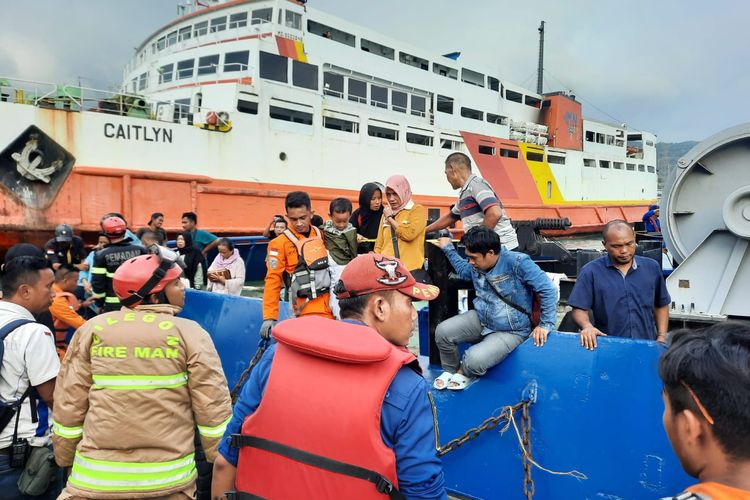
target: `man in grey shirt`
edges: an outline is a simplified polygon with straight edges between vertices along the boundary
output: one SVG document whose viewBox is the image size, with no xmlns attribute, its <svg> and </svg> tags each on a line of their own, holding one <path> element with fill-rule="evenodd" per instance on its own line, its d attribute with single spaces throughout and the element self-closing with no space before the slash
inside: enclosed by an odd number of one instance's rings
<svg viewBox="0 0 750 500">
<path fill-rule="evenodd" d="M 500 237 L 502 245 L 509 250 L 515 249 L 518 245 L 517 235 L 501 202 L 492 188 L 485 180 L 472 173 L 471 159 L 460 151 L 449 155 L 445 162 L 445 173 L 448 181 L 453 189 L 460 189 L 458 201 L 450 211 L 428 226 L 426 232 L 433 232 L 450 226 L 460 218 L 465 232 L 473 227 L 483 225 L 494 230 Z"/>
</svg>

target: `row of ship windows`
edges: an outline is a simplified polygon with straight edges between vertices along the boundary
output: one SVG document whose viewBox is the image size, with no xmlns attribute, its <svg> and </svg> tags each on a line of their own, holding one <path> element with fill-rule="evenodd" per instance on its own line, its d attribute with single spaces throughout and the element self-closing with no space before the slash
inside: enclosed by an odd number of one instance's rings
<svg viewBox="0 0 750 500">
<path fill-rule="evenodd" d="M 152 43 L 152 53 L 156 53 L 180 42 L 212 33 L 246 27 L 248 23 L 248 12 L 240 12 L 226 16 L 222 16 L 187 26 L 171 32 Z M 503 88 L 498 78 L 465 68 L 461 68 L 461 81 L 465 83 L 499 92 L 509 101 L 525 104 L 532 107 L 541 107 L 541 99 Z M 356 37 L 351 34 L 309 19 L 307 25 L 308 32 L 354 47 L 356 46 Z M 360 50 L 395 61 L 395 49 L 361 37 Z M 292 11 L 279 9 L 278 24 L 300 31 L 302 22 L 302 15 Z M 399 51 L 399 62 L 429 72 L 430 62 L 418 56 Z M 251 11 L 250 25 L 272 22 L 273 8 L 263 8 Z M 433 73 L 458 81 L 459 70 L 433 61 L 432 66 Z"/>
<path fill-rule="evenodd" d="M 621 170 L 623 169 L 630 171 L 636 171 L 636 164 L 605 160 L 599 160 L 599 168 L 612 168 Z M 648 171 L 650 173 L 655 173 L 656 171 L 655 166 L 649 165 L 647 166 L 643 164 L 637 164 L 637 170 L 640 172 Z M 584 167 L 589 167 L 593 168 L 597 166 L 597 162 L 595 159 L 585 158 L 584 161 Z M 550 159 L 550 163 L 553 163 Z"/>
<path fill-rule="evenodd" d="M 626 145 L 624 139 L 607 134 L 587 130 L 585 133 L 585 140 L 589 142 L 608 145 L 620 146 L 621 147 Z M 650 140 L 645 141 L 646 145 L 652 147 L 654 146 L 654 142 Z M 622 134 L 622 131 L 618 131 L 618 134 Z"/>
</svg>

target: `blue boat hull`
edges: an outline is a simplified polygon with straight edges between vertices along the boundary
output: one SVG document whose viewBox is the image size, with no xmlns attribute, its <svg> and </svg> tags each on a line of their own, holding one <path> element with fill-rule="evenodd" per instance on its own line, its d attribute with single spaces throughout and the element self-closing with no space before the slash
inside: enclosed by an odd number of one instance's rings
<svg viewBox="0 0 750 500">
<path fill-rule="evenodd" d="M 519 402 L 528 386 L 537 386 L 536 402 L 531 405 L 531 450 L 534 460 L 550 470 L 564 472 L 576 469 L 588 479 L 553 474 L 533 468 L 536 499 L 651 499 L 676 494 L 693 482 L 683 471 L 671 449 L 661 424 L 661 386 L 657 373 L 658 358 L 663 348 L 655 343 L 603 337 L 595 351 L 586 351 L 580 346 L 577 335 L 555 333 L 542 349 L 527 341 L 519 346 L 505 361 L 463 392 L 433 391 L 438 417 L 440 441 L 444 444 L 509 405 Z M 524 479 L 521 449 L 513 427 L 499 434 L 500 425 L 443 457 L 447 485 L 452 491 L 470 498 L 522 498 Z M 183 316 L 195 320 L 211 333 L 231 388 L 256 350 L 259 340 L 257 333 L 262 321 L 260 300 L 189 291 Z M 440 373 L 439 367 L 427 367 L 427 358 L 421 357 L 429 381 Z"/>
</svg>

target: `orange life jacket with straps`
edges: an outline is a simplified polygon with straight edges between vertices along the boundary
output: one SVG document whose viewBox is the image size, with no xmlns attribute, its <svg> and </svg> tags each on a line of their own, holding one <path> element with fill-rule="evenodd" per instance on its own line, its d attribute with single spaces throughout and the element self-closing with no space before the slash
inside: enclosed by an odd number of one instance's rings
<svg viewBox="0 0 750 500">
<path fill-rule="evenodd" d="M 56 343 L 60 348 L 61 344 L 66 346 L 65 341 L 70 325 L 59 319 L 55 319 L 54 322 Z M 56 297 L 65 297 L 73 311 L 77 311 L 80 307 L 80 301 L 72 292 L 61 291 L 56 293 Z"/>
<path fill-rule="evenodd" d="M 399 369 L 416 359 L 411 353 L 388 342 L 370 327 L 313 316 L 306 316 L 279 323 L 272 331 L 278 343 L 263 396 L 258 409 L 244 421 L 241 432 L 232 436 L 232 444 L 240 449 L 234 498 L 346 498 L 367 499 L 402 498 L 398 490 L 395 453 L 381 440 L 380 415 L 386 392 Z"/>
</svg>

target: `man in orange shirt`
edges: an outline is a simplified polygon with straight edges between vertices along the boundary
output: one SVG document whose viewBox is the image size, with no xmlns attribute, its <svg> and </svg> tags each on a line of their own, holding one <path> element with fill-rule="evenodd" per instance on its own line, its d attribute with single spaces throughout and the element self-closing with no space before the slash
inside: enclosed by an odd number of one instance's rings
<svg viewBox="0 0 750 500">
<path fill-rule="evenodd" d="M 686 472 L 701 481 L 674 498 L 682 500 L 750 500 L 750 326 L 735 321 L 716 324 L 702 330 L 680 330 L 672 333 L 669 347 L 660 360 L 660 373 L 663 383 L 663 398 L 665 406 L 663 424 L 673 448 Z"/>
<path fill-rule="evenodd" d="M 268 338 L 272 328 L 278 320 L 280 294 L 282 287 L 289 284 L 289 277 L 294 274 L 299 262 L 298 246 L 310 239 L 318 238 L 322 241 L 322 232 L 311 224 L 313 213 L 309 195 L 301 191 L 289 192 L 285 199 L 285 205 L 288 223 L 288 230 L 269 242 L 266 262 L 267 266 L 263 299 L 263 323 L 259 334 L 264 338 Z M 317 315 L 333 319 L 329 303 L 329 294 L 327 288 L 324 292 L 312 297 L 290 296 L 289 300 L 294 302 L 295 316 Z"/>
<path fill-rule="evenodd" d="M 55 293 L 55 297 L 49 309 L 54 321 L 56 345 L 61 358 L 67 346 L 66 338 L 69 328 L 77 329 L 85 323 L 85 319 L 77 311 L 82 307 L 88 307 L 93 299 L 81 303 L 74 293 L 76 289 L 79 276 L 79 270 L 71 265 L 62 263 L 55 272 L 55 281 L 52 287 Z"/>
</svg>

